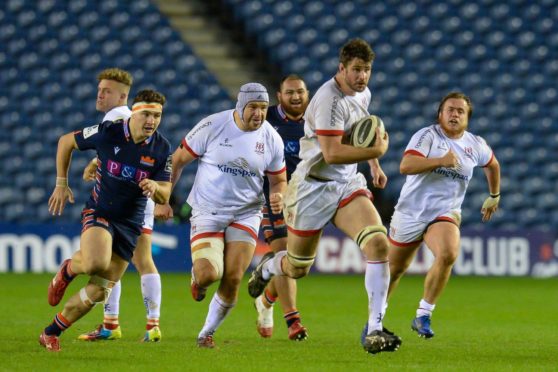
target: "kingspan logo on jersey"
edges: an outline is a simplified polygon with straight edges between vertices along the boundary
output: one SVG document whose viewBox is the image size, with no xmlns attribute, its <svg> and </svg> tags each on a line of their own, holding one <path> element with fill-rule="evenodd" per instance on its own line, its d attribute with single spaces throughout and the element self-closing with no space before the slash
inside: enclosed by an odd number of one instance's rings
<svg viewBox="0 0 558 372">
<path fill-rule="evenodd" d="M 258 174 L 250 170 L 249 165 L 246 159 L 240 157 L 232 161 L 227 164 L 220 164 L 216 166 L 221 172 L 233 175 L 233 176 L 250 177 L 254 177 Z"/>
<path fill-rule="evenodd" d="M 452 179 L 455 180 L 459 180 L 467 182 L 469 179 L 469 177 L 465 175 L 459 173 L 452 169 L 446 168 L 439 168 L 432 170 L 432 173 L 438 174 Z M 461 169 L 460 166 L 459 169 Z"/>
</svg>

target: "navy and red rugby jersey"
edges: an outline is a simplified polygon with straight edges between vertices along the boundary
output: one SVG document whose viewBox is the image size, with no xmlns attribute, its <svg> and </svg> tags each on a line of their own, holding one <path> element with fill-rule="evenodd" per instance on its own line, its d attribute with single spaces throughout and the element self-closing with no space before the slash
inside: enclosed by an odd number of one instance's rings
<svg viewBox="0 0 558 372">
<path fill-rule="evenodd" d="M 97 150 L 98 166 L 96 180 L 90 199 L 86 203 L 86 207 L 94 209 L 96 214 L 109 220 L 124 221 L 139 225 L 143 223 L 145 207 L 147 199 L 138 185 L 140 181 L 146 178 L 156 181 L 163 181 L 170 182 L 172 169 L 171 156 L 171 146 L 168 140 L 158 132 L 141 143 L 135 144 L 131 135 L 128 121 L 118 120 L 113 122 L 107 121 L 75 132 L 74 136 L 80 151 L 91 149 Z"/>
<path fill-rule="evenodd" d="M 284 143 L 284 151 L 288 180 L 295 170 L 297 165 L 300 161 L 299 155 L 300 145 L 299 139 L 304 136 L 304 120 L 296 121 L 290 120 L 283 111 L 280 105 L 270 106 L 267 113 L 266 119 L 280 135 Z"/>
</svg>

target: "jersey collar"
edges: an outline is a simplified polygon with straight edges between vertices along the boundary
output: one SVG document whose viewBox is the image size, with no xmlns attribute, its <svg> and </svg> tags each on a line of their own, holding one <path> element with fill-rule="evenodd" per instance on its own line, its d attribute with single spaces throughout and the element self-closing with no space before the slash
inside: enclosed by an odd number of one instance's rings
<svg viewBox="0 0 558 372">
<path fill-rule="evenodd" d="M 281 105 L 279 104 L 278 103 L 277 108 L 278 113 L 283 120 L 283 121 L 287 122 L 290 121 L 295 121 L 288 118 Z M 304 117 L 303 117 L 299 120 L 296 121 L 300 123 L 303 124 L 304 124 Z"/>
</svg>

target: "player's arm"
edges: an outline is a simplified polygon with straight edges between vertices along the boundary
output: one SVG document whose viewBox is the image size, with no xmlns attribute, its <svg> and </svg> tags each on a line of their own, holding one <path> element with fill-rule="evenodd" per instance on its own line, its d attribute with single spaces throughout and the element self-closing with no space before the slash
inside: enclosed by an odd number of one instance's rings
<svg viewBox="0 0 558 372">
<path fill-rule="evenodd" d="M 143 191 L 144 195 L 149 198 L 152 198 L 155 203 L 160 204 L 165 204 L 169 201 L 172 188 L 172 183 L 164 181 L 156 181 L 148 179 L 143 179 L 145 180 L 140 181 L 139 186 Z"/>
<path fill-rule="evenodd" d="M 342 144 L 342 136 L 338 135 L 319 135 L 317 136 L 324 159 L 327 164 L 350 164 L 371 159 L 377 159 L 384 155 L 387 150 L 389 142 L 387 131 L 382 138 L 380 134 L 380 129 L 376 128 L 376 140 L 373 147 L 365 148 L 359 148 L 349 145 Z"/>
<path fill-rule="evenodd" d="M 98 165 L 98 161 L 97 156 L 90 161 L 84 169 L 82 178 L 86 181 L 94 181 L 95 179 L 97 169 Z"/>
<path fill-rule="evenodd" d="M 368 163 L 370 167 L 373 184 L 374 187 L 384 189 L 387 183 L 387 177 L 383 171 L 377 158 L 375 158 L 373 159 L 368 160 Z"/>
<path fill-rule="evenodd" d="M 495 157 L 493 157 L 489 164 L 483 168 L 487 181 L 489 189 L 490 196 L 485 200 L 481 209 L 482 217 L 483 222 L 490 220 L 492 216 L 497 210 L 500 199 L 500 167 L 499 163 Z"/>
<path fill-rule="evenodd" d="M 53 215 L 61 215 L 63 211 L 67 201 L 74 203 L 74 197 L 72 191 L 68 185 L 68 173 L 70 165 L 72 153 L 74 150 L 78 148 L 73 131 L 72 133 L 67 133 L 59 138 L 56 159 L 56 168 L 57 170 L 56 185 L 48 201 L 49 212 Z"/>
<path fill-rule="evenodd" d="M 271 173 L 266 173 L 269 181 L 269 200 L 272 212 L 276 214 L 281 212 L 283 207 L 283 195 L 287 187 L 287 177 L 285 169 L 284 171 L 275 174 Z"/>
<path fill-rule="evenodd" d="M 416 151 L 409 151 L 405 153 L 400 164 L 400 173 L 406 175 L 412 175 L 427 172 L 440 167 L 453 168 L 457 167 L 458 163 L 458 158 L 450 149 L 443 157 L 437 158 L 428 158 Z"/>
<path fill-rule="evenodd" d="M 172 171 L 171 176 L 170 191 L 171 193 L 180 178 L 183 168 L 197 158 L 192 154 L 181 144 L 175 151 L 172 156 Z M 167 220 L 173 217 L 173 213 L 172 208 L 168 202 L 162 203 L 158 203 L 155 207 L 154 216 L 159 219 Z"/>
</svg>

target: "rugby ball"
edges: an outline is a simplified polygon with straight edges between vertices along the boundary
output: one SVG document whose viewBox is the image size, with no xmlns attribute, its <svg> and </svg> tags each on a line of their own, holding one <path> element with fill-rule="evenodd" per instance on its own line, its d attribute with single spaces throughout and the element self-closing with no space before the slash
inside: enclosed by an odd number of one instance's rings
<svg viewBox="0 0 558 372">
<path fill-rule="evenodd" d="M 376 138 L 376 128 L 380 127 L 380 134 L 383 136 L 385 132 L 384 124 L 380 117 L 375 115 L 371 115 L 362 118 L 353 124 L 349 132 L 346 140 L 350 145 L 362 148 L 375 146 L 374 145 Z"/>
</svg>

